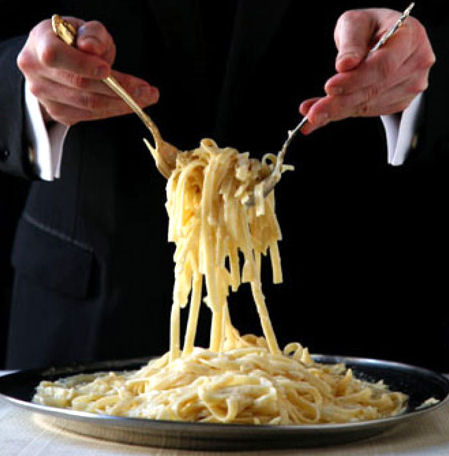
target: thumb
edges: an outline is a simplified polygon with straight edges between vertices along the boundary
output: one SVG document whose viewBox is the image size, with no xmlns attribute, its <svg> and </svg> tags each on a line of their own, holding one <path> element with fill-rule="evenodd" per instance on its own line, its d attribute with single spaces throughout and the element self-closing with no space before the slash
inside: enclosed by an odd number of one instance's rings
<svg viewBox="0 0 449 456">
<path fill-rule="evenodd" d="M 97 21 L 91 21 L 85 23 L 78 28 L 76 45 L 79 50 L 99 56 L 110 64 L 113 63 L 115 56 L 115 46 L 112 38 L 104 26 L 104 25 Z"/>
<path fill-rule="evenodd" d="M 376 21 L 374 15 L 367 10 L 352 10 L 344 13 L 338 19 L 334 33 L 334 37 L 338 52 L 335 65 L 337 72 L 343 72 L 351 70 L 357 67 L 364 59 L 369 51 L 372 38 L 376 30 Z"/>
</svg>

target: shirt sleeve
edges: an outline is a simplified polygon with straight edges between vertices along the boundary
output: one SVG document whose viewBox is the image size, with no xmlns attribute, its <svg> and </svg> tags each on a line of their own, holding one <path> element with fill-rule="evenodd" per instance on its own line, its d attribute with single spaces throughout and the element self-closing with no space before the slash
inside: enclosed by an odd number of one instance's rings
<svg viewBox="0 0 449 456">
<path fill-rule="evenodd" d="M 25 106 L 26 126 L 27 132 L 31 146 L 30 152 L 30 156 L 35 172 L 39 178 L 46 181 L 50 181 L 60 177 L 60 170 L 63 152 L 63 146 L 69 127 L 59 123 L 55 123 L 48 128 L 45 124 L 38 100 L 30 91 L 26 81 L 25 82 Z"/>
<path fill-rule="evenodd" d="M 411 103 L 401 114 L 397 114 L 385 116 L 381 116 L 382 121 L 385 129 L 387 142 L 388 163 L 393 166 L 399 166 L 404 163 L 411 149 L 415 147 L 417 140 L 417 125 L 420 110 L 423 104 L 422 93 L 415 97 Z"/>
</svg>

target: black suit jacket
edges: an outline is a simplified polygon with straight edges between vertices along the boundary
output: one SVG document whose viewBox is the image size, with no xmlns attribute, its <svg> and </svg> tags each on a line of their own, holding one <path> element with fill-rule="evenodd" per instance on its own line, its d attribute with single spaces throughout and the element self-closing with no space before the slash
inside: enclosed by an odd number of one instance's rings
<svg viewBox="0 0 449 456">
<path fill-rule="evenodd" d="M 379 119 L 354 119 L 332 124 L 308 137 L 297 138 L 286 159 L 297 167 L 295 172 L 285 175 L 277 190 L 279 217 L 285 240 L 280 244 L 286 282 L 279 286 L 263 285 L 280 344 L 297 339 L 314 351 L 391 358 L 448 369 L 449 312 L 439 305 L 447 298 L 446 271 L 437 260 L 447 257 L 447 225 L 444 209 L 448 150 L 447 121 L 440 118 L 447 95 L 439 84 L 448 73 L 443 64 L 435 70 L 435 88 L 429 89 L 418 144 L 402 168 L 387 166 L 384 134 Z M 116 358 L 162 353 L 168 349 L 169 312 L 173 280 L 172 245 L 167 244 L 164 184 L 140 138 L 149 135 L 134 115 L 72 126 L 65 142 L 61 178 L 51 183 L 34 180 L 16 236 L 13 262 L 17 271 L 9 339 L 9 367 L 21 367 L 93 359 Z M 220 19 L 229 13 L 229 4 L 211 20 L 205 13 L 208 2 L 195 1 L 138 0 L 130 2 L 71 2 L 46 6 L 28 18 L 28 26 L 55 12 L 103 21 L 114 37 L 118 48 L 115 68 L 144 78 L 160 88 L 160 104 L 148 109 L 166 139 L 181 148 L 193 148 L 202 137 L 213 137 L 219 143 L 258 154 L 279 149 L 288 129 L 298 122 L 297 106 L 302 99 L 321 94 L 324 81 L 332 74 L 335 51 L 331 36 L 336 19 L 344 9 L 365 5 L 348 1 L 329 6 L 325 15 L 321 5 L 286 0 L 268 1 L 244 0 L 237 2 L 232 24 Z M 15 58 L 25 39 L 18 37 L 0 47 L 0 64 L 7 81 L 0 87 L 0 149 L 7 150 L 1 170 L 34 179 L 27 158 L 27 143 L 23 125 L 22 77 L 15 66 Z M 231 317 L 240 330 L 260 333 L 249 290 L 244 288 L 230 299 Z M 208 309 L 202 311 L 198 343 L 207 343 Z M 436 38 L 443 23 L 430 17 L 429 23 Z M 437 55 L 447 53 L 443 43 L 436 43 Z M 421 305 L 414 311 L 411 304 L 416 300 Z M 265 284 L 269 279 L 269 271 L 264 271 Z"/>
</svg>

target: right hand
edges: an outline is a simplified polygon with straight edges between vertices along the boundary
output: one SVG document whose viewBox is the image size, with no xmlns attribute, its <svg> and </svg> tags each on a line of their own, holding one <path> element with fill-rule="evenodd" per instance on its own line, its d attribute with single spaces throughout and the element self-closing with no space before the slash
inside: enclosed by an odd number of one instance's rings
<svg viewBox="0 0 449 456">
<path fill-rule="evenodd" d="M 76 48 L 69 46 L 56 36 L 52 29 L 51 20 L 44 20 L 33 28 L 17 59 L 17 65 L 26 78 L 30 91 L 38 98 L 45 121 L 55 121 L 69 126 L 80 122 L 107 118 L 127 114 L 132 111 L 124 101 L 101 81 L 111 74 L 131 95 L 143 107 L 157 103 L 160 91 L 143 80 L 132 75 L 111 70 L 116 51 L 114 41 L 104 26 L 98 21 L 85 22 L 76 18 L 64 18 L 66 19 L 78 29 Z"/>
</svg>

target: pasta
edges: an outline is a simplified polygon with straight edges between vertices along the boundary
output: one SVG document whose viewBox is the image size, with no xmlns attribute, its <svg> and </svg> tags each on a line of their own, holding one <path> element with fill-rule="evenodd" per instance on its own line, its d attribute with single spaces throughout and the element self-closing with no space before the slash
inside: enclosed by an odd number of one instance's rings
<svg viewBox="0 0 449 456">
<path fill-rule="evenodd" d="M 280 350 L 270 319 L 261 286 L 261 257 L 270 254 L 274 283 L 283 282 L 278 245 L 281 235 L 275 212 L 274 191 L 264 198 L 261 182 L 273 169 L 277 157 L 267 154 L 260 162 L 231 148 L 220 148 L 211 139 L 203 139 L 199 148 L 178 154 L 176 169 L 172 172 L 167 184 L 168 240 L 176 243 L 175 260 L 175 279 L 171 315 L 169 352 L 133 372 L 107 372 L 74 376 L 52 382 L 40 382 L 33 400 L 38 403 L 104 414 L 169 420 L 273 425 L 333 423 L 374 419 L 395 415 L 404 410 L 407 398 L 403 393 L 390 391 L 382 382 L 372 383 L 354 378 L 351 370 L 340 364 L 328 365 L 315 362 L 307 350 L 298 343 L 291 343 Z M 232 324 L 227 301 L 229 290 L 236 291 L 243 282 L 250 285 L 264 337 L 252 335 L 241 336 Z M 195 347 L 195 338 L 203 288 L 208 291 L 204 301 L 212 313 L 209 348 Z M 181 346 L 180 313 L 189 304 L 189 311 L 186 332 Z M 248 208 L 245 203 L 251 193 L 255 194 L 256 205 Z"/>
</svg>

